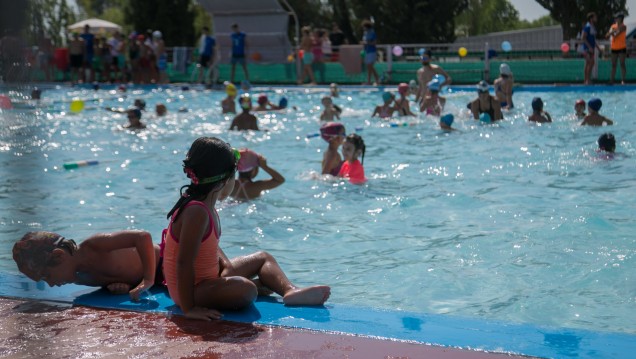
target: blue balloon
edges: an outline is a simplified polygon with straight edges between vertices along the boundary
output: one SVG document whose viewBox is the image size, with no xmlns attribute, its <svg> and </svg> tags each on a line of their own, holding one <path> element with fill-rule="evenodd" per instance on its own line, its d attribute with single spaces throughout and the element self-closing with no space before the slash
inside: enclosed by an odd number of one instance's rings
<svg viewBox="0 0 636 359">
<path fill-rule="evenodd" d="M 443 84 L 446 80 L 445 76 L 441 74 L 437 74 L 435 75 L 434 75 L 433 79 L 437 81 L 441 84 Z"/>
<path fill-rule="evenodd" d="M 426 49 L 425 48 L 420 48 L 418 51 L 418 53 L 421 57 L 426 51 Z"/>
<path fill-rule="evenodd" d="M 501 45 L 502 50 L 506 52 L 508 52 L 512 50 L 512 45 L 507 41 L 503 41 Z"/>
</svg>

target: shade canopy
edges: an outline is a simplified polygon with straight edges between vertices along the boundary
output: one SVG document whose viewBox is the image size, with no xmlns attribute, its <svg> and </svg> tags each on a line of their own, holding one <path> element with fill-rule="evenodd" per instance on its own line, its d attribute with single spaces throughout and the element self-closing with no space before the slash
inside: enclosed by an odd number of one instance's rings
<svg viewBox="0 0 636 359">
<path fill-rule="evenodd" d="M 108 21 L 95 18 L 84 20 L 68 26 L 68 29 L 72 31 L 77 31 L 75 30 L 83 31 L 85 25 L 89 25 L 91 33 L 96 33 L 105 31 L 108 32 L 113 32 L 117 31 L 121 32 L 122 28 L 118 25 L 114 23 Z"/>
</svg>

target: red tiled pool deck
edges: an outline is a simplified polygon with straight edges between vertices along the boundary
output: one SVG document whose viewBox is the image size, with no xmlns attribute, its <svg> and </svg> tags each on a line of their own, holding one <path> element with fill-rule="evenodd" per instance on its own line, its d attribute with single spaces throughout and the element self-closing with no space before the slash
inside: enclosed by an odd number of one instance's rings
<svg viewBox="0 0 636 359">
<path fill-rule="evenodd" d="M 509 358 L 528 358 L 502 353 L 491 353 L 354 335 L 225 321 L 206 322 L 189 320 L 179 316 L 162 314 L 99 309 L 48 302 L 19 300 L 0 298 L 0 358 L 84 358 L 122 357 L 149 358 L 391 358 L 477 358 L 486 359 Z"/>
</svg>

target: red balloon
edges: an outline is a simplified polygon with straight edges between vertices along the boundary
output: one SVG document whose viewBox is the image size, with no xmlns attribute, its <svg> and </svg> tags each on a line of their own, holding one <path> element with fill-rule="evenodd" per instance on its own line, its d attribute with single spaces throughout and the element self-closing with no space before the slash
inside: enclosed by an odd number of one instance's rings
<svg viewBox="0 0 636 359">
<path fill-rule="evenodd" d="M 299 50 L 299 58 L 302 59 L 303 59 L 304 55 L 304 50 L 300 49 L 302 50 Z"/>
<path fill-rule="evenodd" d="M 560 49 L 561 47 L 561 51 L 565 53 L 569 52 L 570 49 L 569 44 L 564 42 L 563 44 L 562 42 Z"/>
</svg>

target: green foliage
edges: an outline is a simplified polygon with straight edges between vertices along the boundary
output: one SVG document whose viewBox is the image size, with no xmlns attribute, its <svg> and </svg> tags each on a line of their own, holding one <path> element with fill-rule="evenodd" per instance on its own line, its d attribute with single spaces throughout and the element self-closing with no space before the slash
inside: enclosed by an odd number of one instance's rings
<svg viewBox="0 0 636 359">
<path fill-rule="evenodd" d="M 468 6 L 456 19 L 458 35 L 465 36 L 472 36 L 495 32 L 513 30 L 521 28 L 521 23 L 518 12 L 508 0 L 469 0 Z"/>
<path fill-rule="evenodd" d="M 193 8 L 195 15 L 194 26 L 194 30 L 195 36 L 202 34 L 202 28 L 207 26 L 209 29 L 213 29 L 212 22 L 212 18 L 210 14 L 201 6 L 197 4 Z"/>
<path fill-rule="evenodd" d="M 373 16 L 378 37 L 378 43 L 414 43 L 437 42 L 453 42 L 455 38 L 455 25 L 454 18 L 469 5 L 467 0 L 449 0 L 441 1 L 407 0 L 396 1 L 386 0 L 349 0 L 351 9 L 355 15 L 354 26 L 359 38 L 363 32 L 358 23 L 363 19 Z"/>
<path fill-rule="evenodd" d="M 66 0 L 30 0 L 28 3 L 28 13 L 29 17 L 28 22 L 28 33 L 30 37 L 29 41 L 32 43 L 37 43 L 39 39 L 45 36 L 50 38 L 55 46 L 60 46 L 64 45 L 66 41 L 67 27 L 76 21 L 75 14 L 69 6 Z"/>
<path fill-rule="evenodd" d="M 600 36 L 604 35 L 608 30 L 614 20 L 614 15 L 621 10 L 627 14 L 625 6 L 627 0 L 536 0 L 536 2 L 549 11 L 552 18 L 562 25 L 564 39 L 570 39 L 575 38 L 580 31 L 587 20 L 586 16 L 588 12 L 596 12 L 598 17 L 597 32 Z"/>
<path fill-rule="evenodd" d="M 145 32 L 147 29 L 158 30 L 162 32 L 164 40 L 167 46 L 193 46 L 196 41 L 194 29 L 195 13 L 194 6 L 191 0 L 156 0 L 152 1 L 144 0 L 128 0 L 124 10 L 125 22 L 132 25 L 132 29 L 138 32 Z"/>
</svg>

